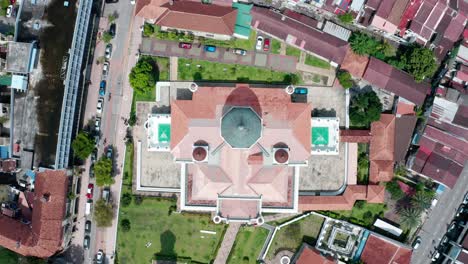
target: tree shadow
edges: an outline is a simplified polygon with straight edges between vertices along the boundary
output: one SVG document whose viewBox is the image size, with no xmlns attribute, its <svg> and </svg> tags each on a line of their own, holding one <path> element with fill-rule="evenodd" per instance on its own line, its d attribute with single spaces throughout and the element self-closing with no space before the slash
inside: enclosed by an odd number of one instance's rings
<svg viewBox="0 0 468 264">
<path fill-rule="evenodd" d="M 166 260 L 168 261 L 177 259 L 177 255 L 174 250 L 175 245 L 176 241 L 176 237 L 173 232 L 169 231 L 171 230 L 167 230 L 160 235 L 161 251 L 155 254 L 155 258 L 158 260 Z"/>
<path fill-rule="evenodd" d="M 80 264 L 84 263 L 84 257 L 85 253 L 83 247 L 80 245 L 71 244 L 65 251 L 59 255 L 51 259 L 52 263 L 73 263 Z"/>
</svg>

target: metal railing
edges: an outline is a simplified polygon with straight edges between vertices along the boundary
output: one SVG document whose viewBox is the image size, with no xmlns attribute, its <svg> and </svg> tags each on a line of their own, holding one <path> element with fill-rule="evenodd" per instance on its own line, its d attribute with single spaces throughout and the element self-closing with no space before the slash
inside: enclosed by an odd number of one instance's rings
<svg viewBox="0 0 468 264">
<path fill-rule="evenodd" d="M 76 103 L 81 73 L 82 63 L 87 36 L 88 27 L 93 1 L 91 0 L 84 0 L 80 2 L 76 19 L 71 49 L 69 51 L 69 58 L 66 76 L 64 83 L 64 92 L 61 115 L 55 162 L 55 168 L 58 169 L 67 168 L 70 157 L 70 148 L 75 118 Z"/>
</svg>

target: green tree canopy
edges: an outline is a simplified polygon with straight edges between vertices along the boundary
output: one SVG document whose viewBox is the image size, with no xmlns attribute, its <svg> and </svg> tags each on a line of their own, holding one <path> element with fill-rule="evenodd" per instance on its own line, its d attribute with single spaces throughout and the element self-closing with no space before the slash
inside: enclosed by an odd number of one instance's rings
<svg viewBox="0 0 468 264">
<path fill-rule="evenodd" d="M 75 156 L 82 160 L 84 160 L 91 154 L 95 147 L 94 141 L 87 132 L 80 131 L 72 143 L 72 147 Z"/>
<path fill-rule="evenodd" d="M 94 210 L 94 220 L 95 220 L 98 227 L 107 227 L 112 225 L 112 221 L 114 216 L 114 213 L 112 205 L 107 203 L 104 199 L 101 199 L 96 202 Z"/>
<path fill-rule="evenodd" d="M 132 195 L 129 193 L 125 193 L 122 195 L 121 202 L 122 207 L 126 207 L 130 205 L 132 200 Z"/>
<path fill-rule="evenodd" d="M 390 193 L 391 197 L 391 199 L 395 200 L 399 200 L 403 198 L 405 195 L 403 191 L 401 189 L 397 181 L 395 180 L 389 181 L 391 182 L 386 183 L 386 190 Z"/>
<path fill-rule="evenodd" d="M 343 70 L 339 70 L 336 75 L 338 80 L 343 87 L 343 88 L 348 89 L 352 87 L 354 85 L 351 74 L 347 71 Z"/>
<path fill-rule="evenodd" d="M 371 55 L 377 52 L 379 45 L 379 41 L 363 33 L 355 32 L 351 35 L 351 36 L 349 40 L 351 48 L 355 54 L 364 55 L 366 54 Z"/>
<path fill-rule="evenodd" d="M 400 223 L 402 227 L 409 230 L 418 227 L 421 222 L 421 216 L 420 218 L 421 211 L 417 210 L 416 208 L 406 207 L 399 212 L 400 218 Z"/>
<path fill-rule="evenodd" d="M 113 177 L 112 176 L 112 167 L 113 165 L 111 159 L 110 159 L 106 157 L 102 157 L 95 163 L 94 167 L 94 171 L 96 179 L 96 184 L 101 187 L 104 186 L 109 186 L 113 184 L 115 182 Z"/>
<path fill-rule="evenodd" d="M 107 31 L 103 33 L 102 36 L 102 40 L 106 43 L 110 43 L 110 42 L 112 39 L 112 35 Z"/>
<path fill-rule="evenodd" d="M 426 78 L 431 78 L 435 71 L 437 67 L 436 61 L 434 55 L 432 51 L 426 48 L 414 46 L 407 49 L 401 59 L 404 63 L 404 70 L 411 74 L 417 82 L 421 82 Z"/>
<path fill-rule="evenodd" d="M 351 99 L 350 108 L 349 114 L 352 125 L 357 126 L 363 126 L 368 127 L 371 122 L 379 120 L 381 115 L 382 107 L 380 100 L 374 91 L 363 93 L 355 96 Z"/>
<path fill-rule="evenodd" d="M 346 24 L 349 24 L 353 22 L 354 18 L 352 14 L 350 13 L 347 13 L 343 14 L 338 16 L 338 17 L 340 21 Z"/>
<path fill-rule="evenodd" d="M 120 224 L 122 229 L 122 231 L 126 232 L 130 231 L 131 227 L 131 224 L 129 219 L 123 219 Z"/>
<path fill-rule="evenodd" d="M 426 210 L 430 208 L 432 204 L 432 200 L 434 197 L 434 192 L 423 189 L 424 190 L 417 191 L 415 195 L 411 198 L 411 205 L 417 210 L 422 211 Z"/>
<path fill-rule="evenodd" d="M 142 57 L 138 62 L 132 69 L 129 76 L 129 80 L 130 84 L 134 90 L 136 92 L 140 94 L 144 94 L 152 90 L 156 83 L 158 74 L 158 70 L 154 63 L 150 57 Z"/>
</svg>

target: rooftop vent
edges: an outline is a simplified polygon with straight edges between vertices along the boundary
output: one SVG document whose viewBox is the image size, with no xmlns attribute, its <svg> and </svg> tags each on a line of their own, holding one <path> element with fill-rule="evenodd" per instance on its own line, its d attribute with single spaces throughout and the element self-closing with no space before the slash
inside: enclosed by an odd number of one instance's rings
<svg viewBox="0 0 468 264">
<path fill-rule="evenodd" d="M 43 203 L 49 202 L 50 198 L 50 193 L 44 193 L 41 199 L 41 202 L 45 202 Z"/>
<path fill-rule="evenodd" d="M 284 148 L 274 149 L 274 158 L 276 163 L 279 164 L 287 164 L 287 163 L 289 159 L 289 154 L 288 149 Z"/>
<path fill-rule="evenodd" d="M 206 146 L 195 146 L 192 153 L 192 157 L 194 161 L 199 162 L 203 162 L 207 160 L 208 152 L 208 150 Z"/>
</svg>

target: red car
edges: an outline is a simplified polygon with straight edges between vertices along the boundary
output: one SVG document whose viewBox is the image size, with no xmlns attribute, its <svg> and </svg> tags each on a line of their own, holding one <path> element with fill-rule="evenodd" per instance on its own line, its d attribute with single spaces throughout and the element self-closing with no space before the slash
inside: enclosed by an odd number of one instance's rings
<svg viewBox="0 0 468 264">
<path fill-rule="evenodd" d="M 94 185 L 91 183 L 89 183 L 88 186 L 87 193 L 86 195 L 88 199 L 92 199 L 93 197 L 93 193 Z"/>
<path fill-rule="evenodd" d="M 264 40 L 264 44 L 263 49 L 265 51 L 269 51 L 270 47 L 270 40 L 271 39 L 267 38 Z"/>
<path fill-rule="evenodd" d="M 191 49 L 192 48 L 192 44 L 191 43 L 181 42 L 179 44 L 179 48 L 187 49 Z"/>
</svg>

